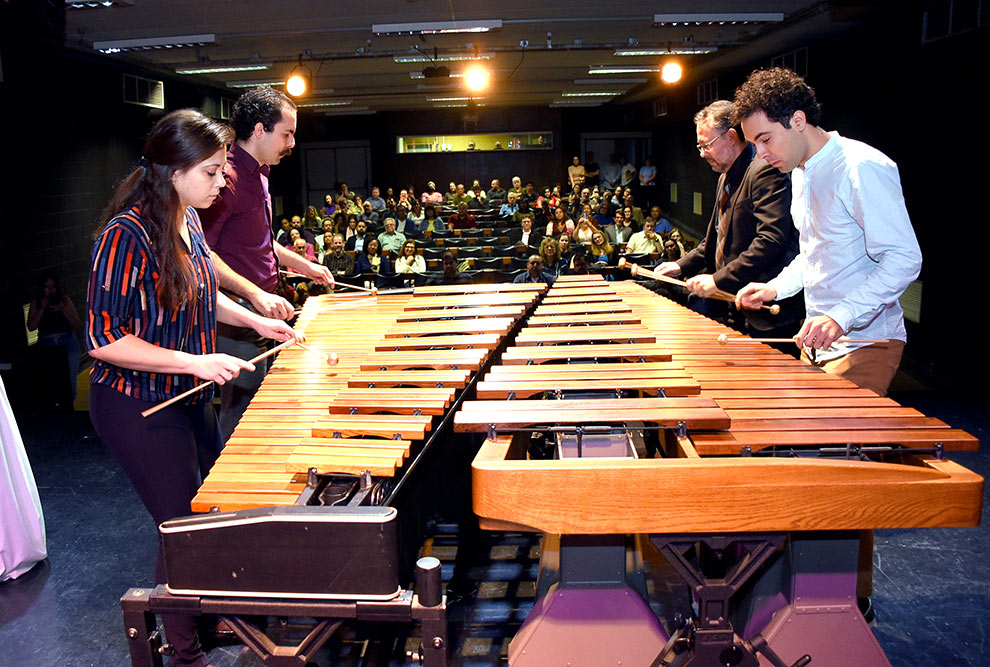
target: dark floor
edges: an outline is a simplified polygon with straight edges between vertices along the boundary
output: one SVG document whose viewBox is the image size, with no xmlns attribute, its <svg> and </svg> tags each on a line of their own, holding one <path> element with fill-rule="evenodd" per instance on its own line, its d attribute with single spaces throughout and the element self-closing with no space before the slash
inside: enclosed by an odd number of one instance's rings
<svg viewBox="0 0 990 667">
<path fill-rule="evenodd" d="M 0 584 L 0 666 L 129 665 L 118 600 L 127 588 L 149 584 L 155 545 L 154 528 L 126 480 L 92 432 L 85 413 L 17 416 L 40 490 L 47 524 L 49 560 L 18 580 Z M 877 532 L 874 631 L 893 665 L 986 665 L 986 611 L 990 606 L 990 560 L 986 557 L 990 528 L 985 524 L 977 528 Z M 503 664 L 509 640 L 533 605 L 540 543 L 533 535 L 492 534 L 488 558 L 472 566 L 469 577 L 478 583 L 476 599 L 450 608 L 450 628 L 455 665 L 474 666 Z M 415 639 L 402 640 L 406 627 L 395 640 L 375 628 L 348 625 L 320 654 L 320 665 L 400 665 L 405 648 L 415 646 Z M 987 443 L 990 432 L 986 396 L 951 396 L 911 391 L 893 395 L 896 400 L 969 431 Z M 452 577 L 457 538 L 442 532 L 427 541 L 423 549 L 442 560 L 445 580 Z M 254 656 L 237 646 L 215 649 L 209 654 L 216 667 L 261 665 Z M 651 591 L 665 604 L 684 598 L 675 579 L 661 568 L 651 577 Z M 990 473 L 990 452 L 954 453 L 951 458 L 984 476 Z M 656 606 L 664 622 L 678 609 Z"/>
</svg>

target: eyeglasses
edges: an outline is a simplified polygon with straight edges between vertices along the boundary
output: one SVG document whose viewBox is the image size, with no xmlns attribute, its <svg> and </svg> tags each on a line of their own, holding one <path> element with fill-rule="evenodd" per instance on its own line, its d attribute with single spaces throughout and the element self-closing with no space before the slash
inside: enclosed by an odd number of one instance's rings
<svg viewBox="0 0 990 667">
<path fill-rule="evenodd" d="M 720 134 L 706 143 L 700 144 L 697 145 L 698 150 L 701 155 L 705 154 L 705 152 L 709 151 L 716 141 L 727 133 L 728 129 L 726 131 Z"/>
</svg>

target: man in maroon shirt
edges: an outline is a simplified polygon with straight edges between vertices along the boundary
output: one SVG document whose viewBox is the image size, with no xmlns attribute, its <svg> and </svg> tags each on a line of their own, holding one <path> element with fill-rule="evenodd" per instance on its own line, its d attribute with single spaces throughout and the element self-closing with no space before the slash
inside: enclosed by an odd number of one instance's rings
<svg viewBox="0 0 990 667">
<path fill-rule="evenodd" d="M 466 202 L 461 202 L 458 206 L 458 213 L 450 216 L 447 223 L 454 229 L 465 229 L 477 227 L 475 216 L 468 213 L 468 208 Z"/>
<path fill-rule="evenodd" d="M 258 87 L 248 91 L 234 104 L 230 120 L 237 136 L 228 153 L 227 184 L 214 205 L 200 213 L 206 240 L 210 246 L 222 288 L 245 305 L 266 316 L 288 320 L 294 315 L 293 305 L 274 293 L 279 283 L 278 264 L 322 284 L 333 284 L 333 278 L 326 267 L 309 261 L 273 240 L 271 199 L 268 187 L 269 168 L 291 153 L 296 126 L 296 105 L 282 93 L 269 87 Z M 241 373 L 236 380 L 221 386 L 221 431 L 226 442 L 267 372 L 267 363 L 260 363 L 254 373 Z M 217 350 L 246 359 L 253 358 L 269 347 L 270 341 L 259 338 L 253 330 L 219 325 L 217 339 Z"/>
</svg>

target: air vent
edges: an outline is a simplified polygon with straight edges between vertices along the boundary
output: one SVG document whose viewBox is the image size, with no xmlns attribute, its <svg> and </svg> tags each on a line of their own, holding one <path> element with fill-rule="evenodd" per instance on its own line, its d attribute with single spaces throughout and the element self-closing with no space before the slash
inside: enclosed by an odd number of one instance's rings
<svg viewBox="0 0 990 667">
<path fill-rule="evenodd" d="M 780 67 L 788 69 L 803 77 L 808 77 L 808 55 L 807 48 L 803 47 L 794 51 L 788 52 L 772 58 L 771 63 L 771 67 Z"/>
<path fill-rule="evenodd" d="M 710 79 L 697 85 L 697 104 L 700 106 L 705 106 L 718 99 L 718 88 L 717 79 Z"/>
<path fill-rule="evenodd" d="M 123 99 L 125 103 L 160 109 L 165 109 L 163 81 L 154 80 L 127 74 L 123 74 Z"/>
<path fill-rule="evenodd" d="M 664 96 L 657 99 L 653 101 L 653 114 L 655 118 L 666 116 L 668 112 L 667 103 L 667 98 Z"/>
</svg>

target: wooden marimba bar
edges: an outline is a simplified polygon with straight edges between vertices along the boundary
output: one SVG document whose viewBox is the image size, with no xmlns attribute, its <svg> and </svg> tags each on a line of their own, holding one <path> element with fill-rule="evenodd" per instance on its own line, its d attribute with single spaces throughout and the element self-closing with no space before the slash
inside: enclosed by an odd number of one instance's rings
<svg viewBox="0 0 990 667">
<path fill-rule="evenodd" d="M 192 503 L 192 511 L 231 510 L 295 503 L 305 486 L 306 471 L 353 473 L 388 478 L 395 476 L 428 436 L 437 418 L 443 415 L 519 319 L 526 313 L 546 286 L 539 285 L 467 286 L 416 288 L 414 295 L 349 296 L 333 294 L 309 298 L 296 324 L 307 335 L 307 346 L 325 355 L 335 351 L 340 362 L 331 368 L 319 356 L 294 346 L 280 354 Z"/>
<path fill-rule="evenodd" d="M 501 360 L 477 385 L 479 401 L 465 402 L 455 417 L 455 429 L 487 431 L 489 435 L 473 465 L 474 509 L 487 529 L 534 530 L 566 536 L 648 534 L 693 585 L 702 579 L 683 556 L 699 539 L 717 545 L 761 534 L 754 562 L 767 563 L 785 533 L 978 525 L 982 503 L 983 478 L 940 456 L 944 450 L 977 448 L 975 437 L 758 343 L 719 345 L 719 335 L 741 335 L 630 282 L 602 284 L 583 277 L 555 284 Z M 795 557 L 788 608 L 777 610 L 776 623 L 747 622 L 745 640 L 760 629 L 791 665 L 810 643 L 822 664 L 849 664 L 849 651 L 864 665 L 888 664 L 861 616 L 843 599 L 818 600 L 806 591 L 805 562 Z M 597 654 L 595 646 L 654 645 L 666 636 L 643 615 L 643 633 L 635 638 L 587 630 L 609 619 L 587 619 L 568 634 L 569 619 L 583 615 L 573 608 L 554 616 L 563 594 L 591 594 L 564 588 L 541 600 L 510 648 L 510 664 L 532 665 L 549 656 L 565 654 L 614 664 L 617 653 Z M 666 431 L 664 459 L 641 459 L 632 454 L 562 451 L 555 460 L 526 460 L 522 429 L 544 426 L 555 429 L 638 423 L 681 428 Z M 719 649 L 758 653 L 726 624 L 727 597 L 699 606 L 702 624 L 729 634 Z M 800 607 L 794 595 L 847 616 L 847 631 L 839 638 L 822 629 L 815 607 Z M 611 389 L 617 394 L 608 400 L 567 400 L 566 391 Z M 848 590 L 848 562 L 835 554 L 837 590 Z M 887 452 L 871 460 L 859 455 L 874 448 Z M 547 392 L 563 400 L 531 400 Z M 650 657 L 646 654 L 623 657 L 633 662 Z M 540 630 L 549 626 L 559 628 L 555 636 Z M 891 459 L 897 449 L 909 453 Z M 855 574 L 855 539 L 851 567 Z"/>
</svg>

